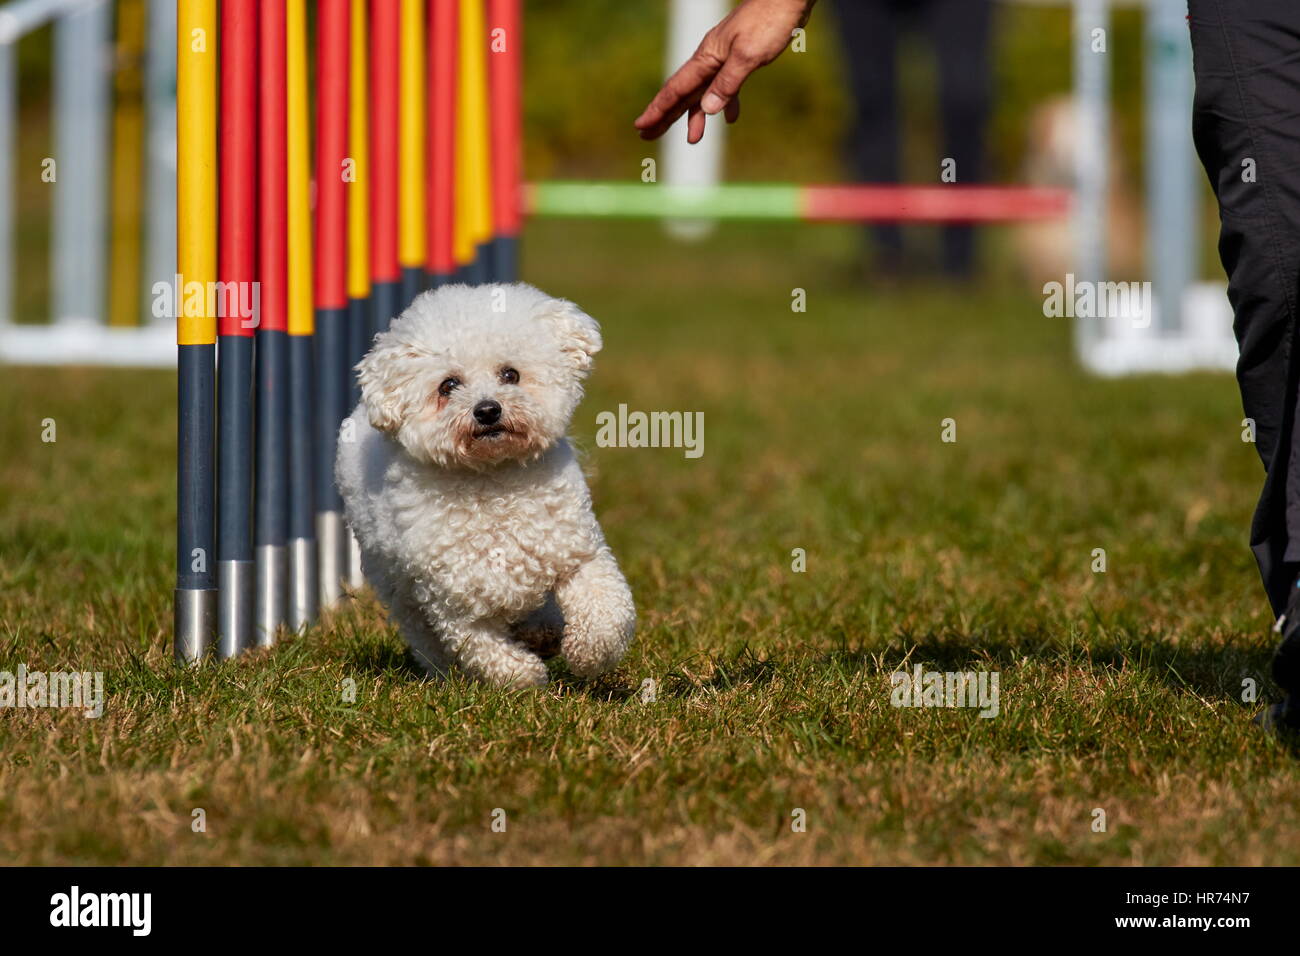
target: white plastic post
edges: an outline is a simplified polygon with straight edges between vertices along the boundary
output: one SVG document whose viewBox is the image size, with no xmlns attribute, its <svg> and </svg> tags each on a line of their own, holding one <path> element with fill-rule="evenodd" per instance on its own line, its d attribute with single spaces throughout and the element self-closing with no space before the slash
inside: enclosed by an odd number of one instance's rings
<svg viewBox="0 0 1300 956">
<path fill-rule="evenodd" d="M 19 0 L 0 8 L 0 330 L 7 328 L 15 319 L 13 291 L 14 264 L 13 258 L 14 200 L 14 152 L 16 148 L 15 126 L 17 115 L 15 45 L 22 36 L 43 24 L 62 11 L 76 6 L 85 0 Z"/>
<path fill-rule="evenodd" d="M 1108 0 L 1076 0 L 1073 9 L 1072 36 L 1077 131 L 1076 148 L 1076 191 L 1073 216 L 1077 247 L 1075 271 L 1076 281 L 1104 282 L 1107 269 L 1106 231 L 1107 219 L 1110 106 L 1109 26 L 1110 14 Z M 1102 324 L 1097 318 L 1075 318 L 1076 351 L 1086 365 L 1102 332 Z"/>
<path fill-rule="evenodd" d="M 1194 86 L 1185 0 L 1152 0 L 1146 12 L 1146 117 L 1147 253 L 1153 283 L 1157 332 L 1183 334 L 1182 298 L 1194 279 L 1198 214 L 1194 147 L 1191 128 Z"/>
<path fill-rule="evenodd" d="M 147 11 L 146 100 L 147 141 L 146 261 L 144 302 L 152 303 L 155 282 L 172 283 L 176 265 L 176 102 L 176 5 L 174 0 L 149 0 Z M 152 316 L 152 322 L 170 329 L 174 320 L 168 315 Z"/>
<path fill-rule="evenodd" d="M 726 125 L 723 117 L 709 118 L 705 136 L 701 142 L 692 146 L 686 142 L 685 118 L 662 140 L 659 182 L 674 186 L 708 187 L 717 185 L 722 177 Z M 727 0 L 671 0 L 665 76 L 671 75 L 696 51 L 700 38 L 729 12 Z M 677 220 L 665 220 L 665 227 L 670 235 L 682 240 L 699 239 L 713 230 L 714 222 L 707 220 Z"/>
<path fill-rule="evenodd" d="M 16 79 L 13 41 L 7 37 L 0 37 L 0 334 L 14 319 L 13 278 L 14 269 L 13 258 L 14 194 L 13 156 L 15 145 L 14 129 L 16 110 Z"/>
<path fill-rule="evenodd" d="M 103 1 L 89 3 L 55 22 L 54 83 L 56 181 L 53 187 L 53 246 L 51 259 L 54 321 L 102 324 L 105 312 L 105 287 L 107 172 L 111 6 Z"/>
</svg>

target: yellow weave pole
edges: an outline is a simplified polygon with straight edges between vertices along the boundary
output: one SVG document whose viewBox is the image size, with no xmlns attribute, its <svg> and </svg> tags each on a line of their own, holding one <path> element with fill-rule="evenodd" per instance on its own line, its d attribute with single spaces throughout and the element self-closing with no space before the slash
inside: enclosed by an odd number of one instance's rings
<svg viewBox="0 0 1300 956">
<path fill-rule="evenodd" d="M 352 16 L 350 66 L 350 98 L 349 155 L 353 162 L 354 181 L 348 187 L 348 297 L 358 301 L 367 298 L 370 292 L 368 177 L 369 173 L 368 135 L 368 64 L 367 7 L 366 0 L 352 0 Z"/>
<path fill-rule="evenodd" d="M 216 344 L 216 310 L 209 310 L 207 291 L 216 280 L 217 264 L 217 0 L 178 0 L 177 146 L 179 159 L 177 177 L 178 269 L 187 290 L 191 283 L 201 283 L 202 295 L 183 295 L 177 305 L 177 338 L 179 346 Z"/>
<path fill-rule="evenodd" d="M 398 259 L 403 271 L 404 288 L 422 274 L 427 257 L 426 156 L 426 53 L 424 11 L 424 0 L 401 0 L 400 16 L 399 129 L 399 188 Z"/>
<path fill-rule="evenodd" d="M 177 267 L 185 290 L 194 289 L 194 295 L 181 294 L 177 304 L 177 519 L 173 649 L 176 662 L 186 664 L 200 660 L 212 645 L 217 633 L 218 597 L 215 521 L 214 414 L 217 311 L 206 292 L 215 288 L 217 273 L 217 0 L 177 0 Z"/>
<path fill-rule="evenodd" d="M 486 34 L 484 0 L 461 0 L 459 24 L 459 74 L 456 126 L 456 192 L 455 253 L 457 265 L 464 266 L 474 263 L 479 252 L 491 239 L 492 219 L 486 57 L 488 38 Z"/>
<path fill-rule="evenodd" d="M 138 325 L 140 316 L 141 216 L 143 165 L 143 63 L 145 43 L 144 0 L 119 0 L 117 29 L 117 69 L 115 77 L 115 109 L 113 127 L 112 187 L 110 220 L 112 224 L 109 284 L 109 324 L 113 326 Z"/>
<path fill-rule="evenodd" d="M 287 330 L 290 335 L 311 335 L 314 331 L 312 268 L 312 229 L 310 205 L 311 166 L 306 17 L 305 0 L 288 0 L 286 11 L 286 40 L 287 128 L 286 161 L 287 170 L 288 294 Z"/>
</svg>

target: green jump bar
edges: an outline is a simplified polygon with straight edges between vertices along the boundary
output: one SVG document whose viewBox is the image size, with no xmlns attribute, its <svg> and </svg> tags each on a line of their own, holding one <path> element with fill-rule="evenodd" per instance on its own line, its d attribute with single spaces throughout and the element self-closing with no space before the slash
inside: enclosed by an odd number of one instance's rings
<svg viewBox="0 0 1300 956">
<path fill-rule="evenodd" d="M 782 184 L 730 184 L 697 187 L 631 183 L 606 183 L 550 181 L 533 184 L 527 189 L 527 204 L 531 214 L 556 217 L 603 218 L 698 218 L 722 220 L 798 220 L 804 218 L 801 206 L 802 186 Z"/>
</svg>

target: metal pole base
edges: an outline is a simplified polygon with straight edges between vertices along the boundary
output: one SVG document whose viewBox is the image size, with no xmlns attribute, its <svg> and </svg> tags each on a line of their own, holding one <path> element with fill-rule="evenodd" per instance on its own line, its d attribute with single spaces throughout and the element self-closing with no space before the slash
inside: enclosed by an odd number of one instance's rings
<svg viewBox="0 0 1300 956">
<path fill-rule="evenodd" d="M 288 588 L 288 552 L 284 545 L 262 545 L 256 549 L 256 597 L 255 630 L 256 646 L 269 647 L 274 644 L 278 630 L 287 622 Z"/>
<path fill-rule="evenodd" d="M 289 542 L 289 606 L 288 625 L 294 631 L 302 630 L 316 620 L 319 608 L 318 599 L 317 552 L 315 539 L 297 537 Z"/>
<path fill-rule="evenodd" d="M 360 543 L 349 528 L 347 535 L 348 555 L 349 559 L 348 574 L 349 587 L 354 591 L 363 588 L 366 584 L 362 567 Z"/>
<path fill-rule="evenodd" d="M 201 660 L 207 653 L 216 635 L 218 594 L 216 589 L 176 589 L 174 593 L 174 654 L 177 664 L 190 664 Z"/>
<path fill-rule="evenodd" d="M 343 583 L 348 574 L 348 557 L 346 531 L 342 514 L 336 511 L 323 511 L 316 514 L 316 527 L 319 561 L 319 599 L 322 610 L 337 604 L 343 596 Z"/>
<path fill-rule="evenodd" d="M 255 618 L 256 570 L 254 561 L 224 560 L 218 562 L 218 630 L 217 653 L 219 658 L 228 659 L 237 656 L 255 644 L 254 627 Z"/>
</svg>

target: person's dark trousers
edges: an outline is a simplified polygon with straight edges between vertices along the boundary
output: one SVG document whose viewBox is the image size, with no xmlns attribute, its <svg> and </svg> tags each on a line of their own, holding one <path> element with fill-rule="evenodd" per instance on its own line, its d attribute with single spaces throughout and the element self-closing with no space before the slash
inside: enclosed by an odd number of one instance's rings
<svg viewBox="0 0 1300 956">
<path fill-rule="evenodd" d="M 1254 420 L 1256 445 L 1267 473 L 1252 525 L 1251 543 L 1275 615 L 1286 611 L 1300 564 L 1300 442 L 1297 438 L 1297 300 L 1300 295 L 1300 0 L 1189 0 L 1189 16 L 1196 85 L 1193 122 L 1195 144 L 1219 203 L 1221 225 L 1219 251 L 1228 279 L 1228 291 L 1240 353 L 1237 372 L 1246 417 Z M 1300 693 L 1300 631 L 1292 631 L 1274 659 L 1274 678 L 1288 693 Z"/>
<path fill-rule="evenodd" d="M 992 0 L 839 0 L 836 6 L 854 111 L 848 148 L 852 170 L 860 182 L 898 183 L 901 142 L 897 82 L 897 54 L 901 32 L 913 26 L 921 27 L 934 50 L 939 73 L 939 113 L 943 130 L 943 157 L 955 160 L 958 183 L 978 183 L 984 179 L 986 125 L 990 114 L 992 76 L 990 55 Z M 974 265 L 974 230 L 967 226 L 953 226 L 943 229 L 943 266 L 948 273 L 966 277 Z M 885 262 L 901 262 L 903 251 L 902 233 L 897 225 L 878 225 L 872 231 Z M 937 181 L 940 171 L 937 160 L 932 173 Z"/>
</svg>

